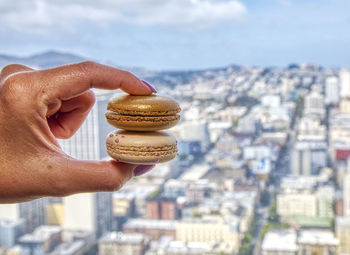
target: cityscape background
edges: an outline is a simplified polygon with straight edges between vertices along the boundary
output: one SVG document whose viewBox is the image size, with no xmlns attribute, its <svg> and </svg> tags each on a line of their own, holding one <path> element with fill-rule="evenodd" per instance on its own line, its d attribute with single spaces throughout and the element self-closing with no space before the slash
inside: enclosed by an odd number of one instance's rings
<svg viewBox="0 0 350 255">
<path fill-rule="evenodd" d="M 77 255 L 86 254 L 113 255 L 325 255 L 350 254 L 350 0 L 268 0 L 264 1 L 212 0 L 106 0 L 100 1 L 0 0 L 0 69 L 7 64 L 18 63 L 41 69 L 88 60 L 92 60 L 129 70 L 155 87 L 160 95 L 168 95 L 177 100 L 182 108 L 180 124 L 170 130 L 178 139 L 179 156 L 171 162 L 157 165 L 151 172 L 131 180 L 119 191 L 107 193 L 79 194 L 62 198 L 44 198 L 25 203 L 0 205 L 0 255 Z M 105 148 L 105 138 L 113 128 L 107 124 L 104 115 L 108 101 L 113 94 L 122 92 L 94 90 L 97 100 L 83 125 L 71 139 L 58 141 L 65 152 L 79 159 L 103 160 L 108 158 Z"/>
</svg>

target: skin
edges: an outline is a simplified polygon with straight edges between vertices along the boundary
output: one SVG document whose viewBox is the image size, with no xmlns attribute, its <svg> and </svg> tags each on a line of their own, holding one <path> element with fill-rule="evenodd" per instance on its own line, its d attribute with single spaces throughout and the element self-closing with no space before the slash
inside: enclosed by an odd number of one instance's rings
<svg viewBox="0 0 350 255">
<path fill-rule="evenodd" d="M 114 191 L 118 189 L 133 176 L 136 165 L 121 163 L 114 161 L 83 161 L 72 158 L 63 152 L 57 142 L 55 138 L 64 139 L 70 138 L 82 124 L 95 101 L 94 95 L 90 88 L 95 88 L 111 90 L 120 89 L 130 94 L 139 95 L 150 95 L 153 91 L 136 77 L 128 72 L 89 61 L 45 70 L 35 70 L 22 65 L 9 65 L 3 68 L 0 74 L 0 203 L 10 203 L 27 201 L 46 196 L 64 196 L 84 192 Z"/>
</svg>

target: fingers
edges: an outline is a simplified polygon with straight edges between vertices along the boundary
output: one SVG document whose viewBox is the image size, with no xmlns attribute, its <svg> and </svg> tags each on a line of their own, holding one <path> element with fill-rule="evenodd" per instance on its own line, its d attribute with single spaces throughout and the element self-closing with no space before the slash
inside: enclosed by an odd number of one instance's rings
<svg viewBox="0 0 350 255">
<path fill-rule="evenodd" d="M 152 90 L 145 84 L 135 76 L 128 72 L 124 71 L 108 66 L 88 61 L 81 63 L 63 66 L 34 72 L 36 80 L 40 80 L 42 84 L 47 87 L 47 93 L 50 93 L 51 98 L 59 98 L 62 100 L 68 100 L 81 94 L 91 88 L 107 89 L 108 90 L 121 89 L 129 94 L 140 95 L 148 95 L 152 94 Z"/>
<path fill-rule="evenodd" d="M 33 71 L 34 69 L 28 67 L 23 65 L 17 64 L 10 64 L 12 65 L 8 65 L 3 68 L 2 69 L 0 75 L 0 82 L 10 75 L 16 73 L 26 71 Z"/>
<path fill-rule="evenodd" d="M 48 116 L 47 120 L 50 128 L 55 137 L 61 139 L 66 139 L 71 137 L 78 129 L 84 121 L 95 101 L 95 97 L 92 91 L 88 90 L 79 96 L 73 98 L 66 101 L 63 101 L 59 109 L 55 108 L 48 110 Z M 55 114 L 52 116 L 50 115 Z"/>
<path fill-rule="evenodd" d="M 67 158 L 58 165 L 58 170 L 53 177 L 56 181 L 55 182 L 56 189 L 54 193 L 49 195 L 62 196 L 84 192 L 90 192 L 113 191 L 120 189 L 124 184 L 134 176 L 134 170 L 137 166 L 137 165 L 122 163 L 114 161 L 81 161 L 71 158 Z"/>
</svg>

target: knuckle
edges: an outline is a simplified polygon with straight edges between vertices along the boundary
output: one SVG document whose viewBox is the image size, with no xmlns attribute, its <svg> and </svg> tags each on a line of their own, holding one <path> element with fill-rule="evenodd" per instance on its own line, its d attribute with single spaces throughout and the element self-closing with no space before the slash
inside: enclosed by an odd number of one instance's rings
<svg viewBox="0 0 350 255">
<path fill-rule="evenodd" d="M 10 64 L 5 66 L 1 69 L 1 75 L 8 74 L 6 73 L 12 72 L 10 71 L 20 66 L 22 65 L 16 64 Z"/>
<path fill-rule="evenodd" d="M 5 101 L 6 102 L 10 102 L 17 99 L 23 96 L 23 90 L 25 87 L 23 83 L 25 83 L 25 78 L 23 74 L 15 74 L 7 77 L 3 82 L 1 88 L 1 93 L 2 97 Z"/>
<path fill-rule="evenodd" d="M 77 68 L 80 69 L 78 70 L 84 73 L 87 73 L 92 72 L 90 71 L 99 67 L 99 64 L 93 61 L 83 61 L 85 62 L 81 62 L 77 64 Z"/>
</svg>

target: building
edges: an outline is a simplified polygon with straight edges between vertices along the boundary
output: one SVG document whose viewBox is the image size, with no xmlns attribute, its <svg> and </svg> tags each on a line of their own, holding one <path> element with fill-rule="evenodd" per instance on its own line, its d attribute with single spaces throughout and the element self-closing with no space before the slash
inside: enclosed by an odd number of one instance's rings
<svg viewBox="0 0 350 255">
<path fill-rule="evenodd" d="M 215 243 L 220 243 L 224 245 L 231 245 L 233 252 L 238 252 L 240 244 L 240 235 L 238 229 L 239 226 L 238 221 L 232 220 L 225 222 L 221 216 L 217 217 L 210 217 L 199 219 L 191 219 L 179 221 L 176 227 L 176 240 L 183 242 L 192 242 Z"/>
<path fill-rule="evenodd" d="M 335 220 L 335 230 L 336 236 L 339 241 L 338 253 L 341 254 L 350 254 L 350 241 L 349 243 L 350 237 L 350 218 L 348 217 L 337 217 Z"/>
<path fill-rule="evenodd" d="M 327 163 L 327 146 L 325 142 L 297 142 L 292 150 L 291 165 L 291 171 L 293 175 L 303 175 L 308 176 L 313 174 L 317 174 L 320 168 L 326 167 Z"/>
<path fill-rule="evenodd" d="M 261 254 L 264 255 L 298 255 L 297 235 L 296 231 L 291 229 L 275 229 L 268 232 L 267 232 L 262 243 L 261 250 L 262 250 Z"/>
<path fill-rule="evenodd" d="M 160 204 L 158 200 L 156 199 L 151 199 L 153 200 L 148 200 L 146 203 L 146 218 L 148 219 L 157 220 L 161 218 L 161 213 Z"/>
<path fill-rule="evenodd" d="M 61 227 L 55 226 L 41 226 L 37 228 L 36 227 L 35 231 L 29 234 L 26 234 L 20 237 L 18 242 L 22 250 L 22 255 L 44 255 L 52 251 L 57 245 L 61 243 L 62 239 L 62 231 Z"/>
<path fill-rule="evenodd" d="M 334 216 L 334 211 L 333 206 L 334 208 L 335 195 L 335 191 L 333 186 L 319 186 L 316 192 L 317 202 L 317 216 L 323 218 L 333 218 Z"/>
<path fill-rule="evenodd" d="M 339 82 L 338 78 L 334 76 L 329 76 L 331 77 L 327 77 L 325 81 L 325 88 L 326 86 L 325 93 L 325 103 L 328 104 L 337 104 L 339 103 L 340 95 Z"/>
<path fill-rule="evenodd" d="M 138 233 L 128 234 L 113 232 L 109 232 L 104 235 L 98 242 L 98 254 L 101 255 L 122 254 L 125 255 L 143 255 L 148 245 L 149 239 L 145 235 Z"/>
<path fill-rule="evenodd" d="M 209 147 L 210 143 L 210 135 L 208 127 L 208 123 L 206 121 L 190 120 L 192 121 L 187 121 L 183 122 L 172 129 L 173 132 L 175 133 L 179 140 L 179 142 L 199 142 L 200 146 L 198 151 L 193 151 L 192 149 L 192 153 L 195 154 L 207 151 Z"/>
<path fill-rule="evenodd" d="M 212 244 L 200 242 L 193 242 L 185 243 L 180 241 L 176 241 L 168 237 L 164 237 L 159 240 L 151 242 L 150 246 L 145 255 L 186 255 L 216 255 L 229 254 L 233 254 L 233 250 L 231 248 L 219 243 Z"/>
<path fill-rule="evenodd" d="M 312 229 L 302 230 L 298 233 L 297 243 L 299 247 L 299 251 L 298 255 L 310 255 L 308 254 L 317 255 L 338 255 L 337 250 L 339 243 L 338 239 L 334 237 L 334 233 L 328 230 Z"/>
<path fill-rule="evenodd" d="M 281 217 L 288 216 L 298 216 L 317 217 L 317 200 L 316 195 L 308 192 L 303 193 L 295 192 L 296 193 L 277 194 L 277 212 Z"/>
<path fill-rule="evenodd" d="M 343 216 L 346 217 L 350 217 L 350 173 L 348 173 L 344 175 L 343 184 Z"/>
<path fill-rule="evenodd" d="M 325 100 L 323 95 L 317 91 L 312 91 L 307 95 L 305 96 L 304 113 L 304 114 L 309 115 L 309 114 L 318 116 L 323 117 L 325 113 Z"/>
<path fill-rule="evenodd" d="M 287 188 L 279 194 L 277 196 L 277 213 L 281 216 L 283 220 L 290 222 L 296 222 L 300 225 L 307 227 L 329 227 L 334 216 L 334 209 L 333 209 L 335 197 L 335 191 L 333 186 L 327 185 L 317 187 L 300 189 Z"/>
<path fill-rule="evenodd" d="M 161 238 L 163 236 L 170 236 L 174 238 L 176 237 L 176 221 L 166 220 L 160 220 L 138 219 L 129 219 L 123 226 L 123 232 L 126 233 L 138 233 L 146 235 L 151 239 L 149 240 L 157 240 Z"/>
<path fill-rule="evenodd" d="M 96 101 L 85 121 L 76 133 L 70 139 L 58 141 L 64 152 L 78 159 L 85 160 L 100 160 L 107 157 L 105 146 L 105 137 L 114 129 L 106 121 L 104 115 L 107 107 L 108 101 L 114 92 L 108 91 L 96 91 Z M 112 230 L 113 222 L 112 193 L 83 194 L 79 194 L 63 198 L 64 208 L 64 228 L 78 230 L 94 231 L 99 238 L 104 233 Z M 83 210 L 84 214 L 81 213 Z"/>
<path fill-rule="evenodd" d="M 177 201 L 176 199 L 165 199 L 163 198 L 160 202 L 161 215 L 161 219 L 164 220 L 174 220 L 179 219 L 180 215 L 180 210 L 178 206 Z"/>
<path fill-rule="evenodd" d="M 97 237 L 101 236 L 105 232 L 109 231 L 112 227 L 113 219 L 112 204 L 113 206 L 112 197 L 112 193 L 100 193 L 92 194 L 87 193 L 83 194 L 78 194 L 63 198 L 64 204 L 64 222 L 63 227 L 67 229 L 75 230 L 94 231 Z"/>
<path fill-rule="evenodd" d="M 340 90 L 340 94 L 341 98 L 349 98 L 350 96 L 350 70 L 349 70 L 344 69 L 339 72 Z"/>
<path fill-rule="evenodd" d="M 46 206 L 46 219 L 47 219 L 46 223 L 49 225 L 58 225 L 63 226 L 64 220 L 64 208 L 63 203 L 51 203 Z"/>
<path fill-rule="evenodd" d="M 178 219 L 180 215 L 180 211 L 177 202 L 175 198 L 154 198 L 156 199 L 151 199 L 147 201 L 146 212 L 146 218 L 155 220 L 159 219 L 166 220 L 174 220 Z"/>
<path fill-rule="evenodd" d="M 321 124 L 321 120 L 319 118 L 315 117 L 302 117 L 299 122 L 298 125 L 298 135 L 297 137 L 298 141 L 315 141 L 315 142 L 319 141 L 321 142 L 326 140 L 327 130 L 326 131 L 326 126 Z"/>
<path fill-rule="evenodd" d="M 273 158 L 274 155 L 276 155 L 269 146 L 263 145 L 254 145 L 250 146 L 245 146 L 243 150 L 243 159 L 246 160 L 250 160 L 257 159 L 257 160 L 265 158 Z"/>
<path fill-rule="evenodd" d="M 277 108 L 275 107 L 280 107 L 281 103 L 281 96 L 279 95 L 264 95 L 261 100 L 261 104 L 266 107 L 272 107 Z"/>
<path fill-rule="evenodd" d="M 16 244 L 19 237 L 24 234 L 25 226 L 25 221 L 24 219 L 20 219 L 15 221 L 5 220 L 0 220 L 0 246 L 4 247 L 9 248 L 15 245 Z"/>
<path fill-rule="evenodd" d="M 17 204 L 4 204 L 0 205 L 0 219 L 12 221 L 16 221 L 24 219 L 25 228 L 24 231 L 27 232 L 31 232 L 37 227 L 45 224 L 45 209 L 46 199 L 38 199 L 33 201 Z"/>
</svg>

